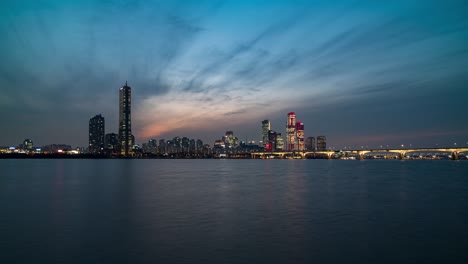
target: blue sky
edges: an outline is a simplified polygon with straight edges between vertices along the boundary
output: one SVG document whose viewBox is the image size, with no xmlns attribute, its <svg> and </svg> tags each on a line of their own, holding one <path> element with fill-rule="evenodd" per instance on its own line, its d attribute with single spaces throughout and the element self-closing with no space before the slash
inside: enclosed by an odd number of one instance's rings
<svg viewBox="0 0 468 264">
<path fill-rule="evenodd" d="M 304 122 L 306 136 L 328 135 L 329 144 L 337 147 L 411 144 L 418 145 L 451 144 L 468 145 L 468 124 L 466 116 L 468 53 L 468 4 L 464 1 L 126 1 L 40 1 L 5 1 L 0 12 L 0 33 L 3 37 L 0 46 L 0 86 L 0 121 L 3 127 L 0 145 L 18 144 L 25 138 L 32 138 L 36 144 L 64 143 L 87 146 L 88 119 L 95 114 L 103 114 L 106 119 L 106 133 L 117 132 L 118 114 L 118 89 L 127 80 L 133 91 L 133 130 L 139 143 L 147 140 L 185 136 L 202 139 L 210 144 L 227 130 L 232 130 L 241 140 L 260 140 L 261 119 L 270 119 L 274 130 L 284 133 L 287 113 L 295 110 L 299 120 Z"/>
</svg>

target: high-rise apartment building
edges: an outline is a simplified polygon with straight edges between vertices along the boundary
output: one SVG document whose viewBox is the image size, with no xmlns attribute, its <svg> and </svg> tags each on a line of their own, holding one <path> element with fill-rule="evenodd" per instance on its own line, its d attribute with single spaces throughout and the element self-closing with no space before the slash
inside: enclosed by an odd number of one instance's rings
<svg viewBox="0 0 468 264">
<path fill-rule="evenodd" d="M 196 144 L 196 152 L 199 153 L 202 151 L 203 147 L 203 145 L 204 145 L 202 140 L 201 139 L 197 139 Z"/>
<path fill-rule="evenodd" d="M 286 148 L 288 151 L 292 151 L 296 150 L 295 143 L 296 145 L 296 132 L 295 134 L 296 128 L 296 116 L 294 112 L 290 112 L 289 114 L 288 112 L 288 116 L 286 128 Z"/>
<path fill-rule="evenodd" d="M 148 142 L 148 149 L 150 153 L 155 154 L 158 152 L 157 149 L 157 140 L 155 139 L 150 139 Z"/>
<path fill-rule="evenodd" d="M 304 126 L 303 122 L 296 122 L 296 144 L 297 148 L 295 148 L 299 151 L 304 151 Z"/>
<path fill-rule="evenodd" d="M 120 88 L 119 93 L 119 133 L 120 151 L 121 155 L 128 156 L 132 151 L 133 144 L 132 140 L 131 121 L 131 87 L 127 86 L 127 81 L 124 86 Z"/>
<path fill-rule="evenodd" d="M 96 115 L 89 120 L 89 152 L 92 153 L 99 153 L 103 151 L 105 146 L 105 121 L 103 116 L 101 115 Z"/>
<path fill-rule="evenodd" d="M 324 136 L 317 136 L 317 151 L 326 151 L 326 137 Z"/>
<path fill-rule="evenodd" d="M 161 154 L 163 154 L 167 153 L 167 144 L 165 139 L 160 139 L 159 142 L 158 152 Z"/>
<path fill-rule="evenodd" d="M 263 120 L 262 123 L 262 141 L 265 147 L 266 142 L 267 144 L 268 142 L 268 132 L 269 132 L 271 128 L 270 127 L 270 121 L 268 120 Z"/>
</svg>

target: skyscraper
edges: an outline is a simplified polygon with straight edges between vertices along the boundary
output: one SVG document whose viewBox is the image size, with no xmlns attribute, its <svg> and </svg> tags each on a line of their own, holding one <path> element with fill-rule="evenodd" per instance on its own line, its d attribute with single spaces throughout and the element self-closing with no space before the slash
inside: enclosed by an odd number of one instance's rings
<svg viewBox="0 0 468 264">
<path fill-rule="evenodd" d="M 105 124 L 104 117 L 100 114 L 93 117 L 89 120 L 89 152 L 92 153 L 99 153 L 103 151 L 104 150 L 105 142 Z"/>
<path fill-rule="evenodd" d="M 317 151 L 326 151 L 326 137 L 324 136 L 317 136 Z"/>
<path fill-rule="evenodd" d="M 105 135 L 105 148 L 111 152 L 114 153 L 118 153 L 120 152 L 118 135 L 114 133 L 110 133 Z"/>
<path fill-rule="evenodd" d="M 308 151 L 315 151 L 316 147 L 315 146 L 315 137 L 308 137 L 305 142 L 305 149 Z"/>
<path fill-rule="evenodd" d="M 268 141 L 266 143 L 265 147 L 267 151 L 276 151 L 277 145 L 277 133 L 275 131 L 271 130 L 269 130 L 268 133 Z"/>
<path fill-rule="evenodd" d="M 296 142 L 297 150 L 300 151 L 304 151 L 304 126 L 303 122 L 296 122 Z"/>
<path fill-rule="evenodd" d="M 276 150 L 279 151 L 283 151 L 284 143 L 281 133 L 277 133 L 276 138 Z"/>
<path fill-rule="evenodd" d="M 288 118 L 286 128 L 286 149 L 290 151 L 292 151 L 296 150 L 295 146 L 296 142 L 296 135 L 295 131 L 296 127 L 296 116 L 294 112 L 290 112 L 289 114 L 288 112 Z"/>
<path fill-rule="evenodd" d="M 270 121 L 268 120 L 263 120 L 262 123 L 262 139 L 264 146 L 268 143 L 268 133 L 270 129 Z"/>
<path fill-rule="evenodd" d="M 131 87 L 127 86 L 127 81 L 124 86 L 120 88 L 119 93 L 119 131 L 120 151 L 121 155 L 128 156 L 132 150 L 132 146 L 133 142 L 132 142 L 131 119 Z"/>
</svg>

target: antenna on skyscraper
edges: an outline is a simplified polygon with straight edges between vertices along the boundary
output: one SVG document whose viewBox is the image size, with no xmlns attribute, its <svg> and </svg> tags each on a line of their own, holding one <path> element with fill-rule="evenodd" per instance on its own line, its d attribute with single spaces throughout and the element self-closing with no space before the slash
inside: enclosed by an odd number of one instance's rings
<svg viewBox="0 0 468 264">
<path fill-rule="evenodd" d="M 127 79 L 125 85 L 126 87 L 127 85 Z"/>
</svg>

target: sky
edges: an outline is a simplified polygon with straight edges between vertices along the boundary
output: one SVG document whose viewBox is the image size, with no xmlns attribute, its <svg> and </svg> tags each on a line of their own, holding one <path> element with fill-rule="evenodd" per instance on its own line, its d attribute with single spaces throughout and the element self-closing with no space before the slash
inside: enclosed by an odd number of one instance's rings
<svg viewBox="0 0 468 264">
<path fill-rule="evenodd" d="M 231 129 L 240 140 L 261 140 L 261 120 L 269 119 L 274 130 L 284 135 L 287 113 L 293 111 L 304 124 L 306 136 L 326 135 L 328 145 L 336 148 L 387 145 L 392 146 L 407 145 L 432 147 L 438 145 L 468 146 L 468 15 L 468 1 L 399 0 L 391 1 L 281 1 L 277 0 L 189 1 L 109 0 L 93 1 L 38 0 L 3 0 L 0 10 L 0 125 L 0 146 L 18 145 L 28 137 L 38 146 L 55 143 L 88 146 L 88 120 L 98 113 L 105 117 L 106 133 L 118 133 L 118 90 L 127 80 L 132 89 L 132 130 L 138 144 L 151 139 L 170 139 L 176 136 L 201 139 L 210 145 Z"/>
</svg>

